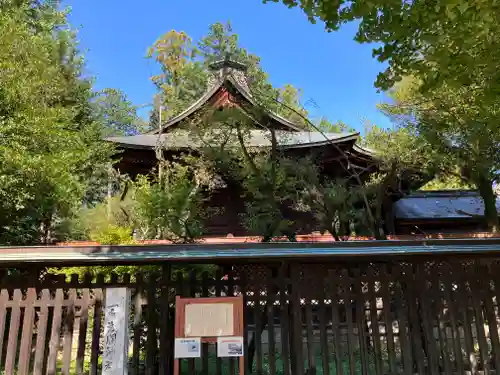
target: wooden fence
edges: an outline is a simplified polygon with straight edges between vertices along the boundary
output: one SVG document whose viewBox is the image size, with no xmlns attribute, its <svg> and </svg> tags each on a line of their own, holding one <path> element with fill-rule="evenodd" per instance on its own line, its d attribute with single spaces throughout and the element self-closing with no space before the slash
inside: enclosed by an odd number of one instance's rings
<svg viewBox="0 0 500 375">
<path fill-rule="evenodd" d="M 220 270 L 215 276 L 209 273 L 169 274 L 165 268 L 163 273 L 130 275 L 79 279 L 75 276 L 68 280 L 46 276 L 40 280 L 6 278 L 0 286 L 0 372 L 6 374 L 100 374 L 103 333 L 103 299 L 106 287 L 125 286 L 132 289 L 131 326 L 129 369 L 130 374 L 172 374 L 174 296 L 216 296 L 244 294 L 245 298 L 245 317 L 246 367 L 255 374 L 286 375 L 307 374 L 458 374 L 482 372 L 487 373 L 500 369 L 499 311 L 500 283 L 500 262 L 494 259 L 465 260 L 401 261 L 355 263 L 256 265 L 236 267 L 226 279 Z M 237 374 L 238 361 L 217 358 L 212 344 L 204 344 L 201 360 L 183 360 L 181 366 L 182 374 Z"/>
</svg>

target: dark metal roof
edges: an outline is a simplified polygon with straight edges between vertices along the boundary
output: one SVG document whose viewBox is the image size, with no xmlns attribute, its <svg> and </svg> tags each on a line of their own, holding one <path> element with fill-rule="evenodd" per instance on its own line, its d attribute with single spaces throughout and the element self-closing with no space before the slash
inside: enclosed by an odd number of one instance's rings
<svg viewBox="0 0 500 375">
<path fill-rule="evenodd" d="M 470 219 L 476 216 L 480 216 L 484 215 L 484 204 L 478 192 L 474 191 L 452 190 L 450 191 L 426 191 L 416 192 L 402 198 L 395 203 L 394 208 L 394 214 L 397 219 L 417 220 L 426 219 Z M 497 209 L 500 213 L 500 199 L 497 199 Z"/>
<path fill-rule="evenodd" d="M 225 244 L 163 245 L 107 246 L 92 246 L 70 247 L 63 246 L 47 247 L 0 247 L 0 262 L 5 265 L 33 263 L 31 264 L 79 264 L 84 265 L 110 263 L 148 263 L 165 261 L 178 262 L 200 262 L 223 263 L 266 262 L 271 261 L 296 260 L 317 261 L 331 259 L 346 260 L 350 258 L 379 257 L 386 260 L 394 256 L 441 255 L 470 255 L 474 254 L 495 255 L 500 255 L 500 239 L 438 239 L 434 240 L 385 241 L 363 241 L 320 243 L 269 243 Z"/>
<path fill-rule="evenodd" d="M 176 130 L 165 134 L 159 135 L 149 134 L 133 136 L 116 137 L 112 137 L 105 139 L 123 147 L 132 148 L 153 148 L 159 144 L 168 149 L 191 148 L 197 148 L 203 145 L 202 139 L 196 137 L 201 137 L 188 131 L 180 130 Z M 308 132 L 298 132 L 276 131 L 276 136 L 279 146 L 284 148 L 316 147 L 334 143 L 338 143 L 350 141 L 355 141 L 358 137 L 360 133 L 330 133 Z M 271 135 L 269 131 L 261 130 L 251 130 L 245 138 L 248 147 L 271 147 Z M 210 144 L 212 141 L 222 137 L 227 137 L 227 134 L 221 134 L 216 130 L 203 134 L 203 141 Z M 234 138 L 229 144 L 239 145 L 235 133 Z"/>
</svg>

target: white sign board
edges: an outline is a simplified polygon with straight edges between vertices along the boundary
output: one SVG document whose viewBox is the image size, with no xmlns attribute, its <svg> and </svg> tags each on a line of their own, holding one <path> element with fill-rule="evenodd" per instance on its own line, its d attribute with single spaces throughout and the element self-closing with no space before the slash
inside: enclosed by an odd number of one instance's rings
<svg viewBox="0 0 500 375">
<path fill-rule="evenodd" d="M 217 353 L 218 357 L 242 357 L 243 355 L 244 342 L 243 337 L 219 337 L 217 340 Z"/>
<path fill-rule="evenodd" d="M 197 358 L 201 357 L 201 338 L 176 338 L 175 341 L 174 352 L 174 356 L 176 359 L 185 358 Z"/>
<path fill-rule="evenodd" d="M 102 375 L 127 375 L 128 350 L 129 345 L 128 340 L 128 328 L 130 309 L 130 291 L 126 288 L 110 288 L 105 290 L 104 323 L 104 349 L 102 357 Z"/>
</svg>

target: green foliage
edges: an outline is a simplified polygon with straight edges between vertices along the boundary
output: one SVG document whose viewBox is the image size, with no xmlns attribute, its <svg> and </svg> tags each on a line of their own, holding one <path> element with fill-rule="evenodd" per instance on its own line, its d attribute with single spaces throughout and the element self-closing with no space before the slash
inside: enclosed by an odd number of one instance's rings
<svg viewBox="0 0 500 375">
<path fill-rule="evenodd" d="M 127 98 L 125 94 L 120 90 L 108 88 L 97 93 L 93 99 L 95 116 L 103 123 L 103 131 L 105 136 L 117 136 L 134 135 L 142 133 L 148 130 L 146 126 L 137 114 L 137 109 Z"/>
<path fill-rule="evenodd" d="M 100 123 L 94 120 L 90 103 L 91 92 L 90 83 L 81 78 L 82 59 L 77 50 L 73 32 L 67 27 L 64 13 L 47 4 L 16 3 L 5 2 L 0 17 L 0 134 L 0 244 L 26 244 L 43 243 L 55 240 L 60 236 L 62 226 L 70 214 L 98 184 L 97 177 L 107 162 L 111 149 L 100 141 L 102 133 Z"/>
<path fill-rule="evenodd" d="M 444 82 L 456 89 L 482 80 L 486 85 L 482 95 L 486 98 L 495 98 L 498 94 L 499 73 L 497 67 L 500 60 L 499 36 L 500 26 L 500 4 L 493 1 L 479 1 L 471 3 L 464 0 L 452 2 L 428 2 L 424 1 L 402 2 L 390 2 L 379 0 L 332 1 L 328 0 L 281 0 L 284 4 L 291 7 L 299 5 L 313 23 L 317 19 L 323 20 L 328 31 L 338 30 L 343 23 L 355 21 L 359 24 L 355 39 L 361 43 L 375 42 L 383 45 L 374 49 L 374 55 L 380 61 L 390 63 L 386 71 L 380 74 L 376 82 L 377 86 L 385 90 L 409 74 L 416 74 L 427 83 L 426 87 L 439 86 Z M 265 0 L 276 2 L 280 0 Z"/>
<path fill-rule="evenodd" d="M 203 229 L 202 223 L 203 213 L 202 204 L 203 200 L 201 183 L 191 166 L 182 164 L 178 162 L 173 162 L 162 165 L 163 174 L 158 181 L 152 181 L 146 177 L 142 176 L 134 183 L 132 195 L 133 205 L 133 219 L 140 238 L 145 239 L 153 238 L 158 239 L 167 239 L 173 242 L 180 243 L 192 242 L 202 235 Z"/>
<path fill-rule="evenodd" d="M 366 235 L 361 228 L 370 228 L 370 223 L 366 221 L 366 208 L 363 208 L 363 203 L 362 198 L 365 191 L 365 186 L 354 186 L 341 179 L 324 178 L 318 166 L 311 160 L 305 159 L 296 164 L 296 172 L 300 179 L 296 187 L 301 190 L 298 196 L 298 204 L 302 211 L 311 212 L 319 225 L 318 230 L 330 233 L 336 241 L 344 239 L 351 234 L 356 235 Z"/>
<path fill-rule="evenodd" d="M 90 235 L 91 240 L 103 245 L 110 245 L 131 244 L 135 242 L 132 236 L 132 230 L 131 228 L 115 226 L 116 225 L 110 225 L 97 232 L 92 232 Z"/>
</svg>

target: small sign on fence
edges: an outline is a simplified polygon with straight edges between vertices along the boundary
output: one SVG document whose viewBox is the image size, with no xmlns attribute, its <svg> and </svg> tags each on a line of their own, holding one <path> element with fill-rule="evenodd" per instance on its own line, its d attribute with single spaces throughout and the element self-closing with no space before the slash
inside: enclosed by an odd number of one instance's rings
<svg viewBox="0 0 500 375">
<path fill-rule="evenodd" d="M 185 358 L 197 358 L 201 357 L 201 338 L 176 338 L 175 341 L 174 352 L 174 356 L 176 359 Z"/>
<path fill-rule="evenodd" d="M 179 375 L 180 364 L 179 360 L 183 358 L 197 358 L 201 356 L 201 344 L 216 343 L 218 357 L 239 357 L 239 375 L 244 375 L 244 344 L 243 335 L 244 331 L 243 312 L 243 297 L 182 298 L 178 296 L 176 300 L 175 335 L 175 350 L 174 375 Z"/>
<path fill-rule="evenodd" d="M 244 344 L 243 337 L 239 337 L 219 337 L 217 340 L 217 357 L 243 357 Z"/>
</svg>

